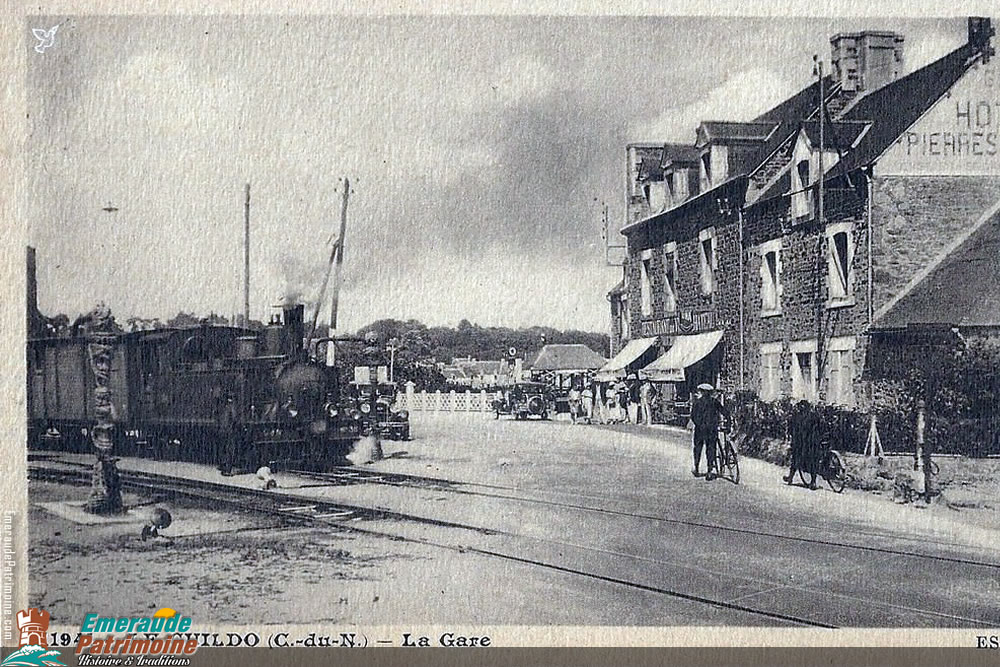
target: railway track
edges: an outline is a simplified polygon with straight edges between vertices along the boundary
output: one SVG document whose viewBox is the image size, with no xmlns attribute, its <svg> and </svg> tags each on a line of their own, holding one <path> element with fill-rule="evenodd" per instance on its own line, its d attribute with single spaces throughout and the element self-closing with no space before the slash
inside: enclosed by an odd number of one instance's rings
<svg viewBox="0 0 1000 667">
<path fill-rule="evenodd" d="M 661 586 L 654 574 L 661 568 L 686 569 L 678 563 L 553 539 L 533 538 L 517 533 L 400 512 L 315 499 L 283 492 L 263 491 L 205 481 L 134 471 L 121 473 L 124 487 L 164 497 L 177 496 L 207 501 L 235 509 L 265 514 L 293 524 L 320 525 L 520 563 L 697 603 L 806 627 L 833 628 L 837 626 L 823 619 L 784 613 L 740 603 L 739 599 L 753 594 L 733 597 L 704 596 L 690 580 L 672 588 Z M 299 487 L 359 484 L 384 484 L 532 502 L 557 507 L 692 526 L 701 529 L 763 535 L 758 531 L 664 518 L 557 501 L 519 497 L 510 493 L 516 489 L 495 485 L 466 485 L 436 478 L 348 469 L 322 473 L 296 471 L 301 475 L 324 483 Z M 936 618 L 968 626 L 996 625 L 989 621 L 941 611 L 892 604 L 801 585 L 777 584 L 771 580 L 714 572 L 746 584 L 827 597 L 842 605 L 877 604 L 901 613 Z M 881 552 L 897 556 L 952 562 L 975 567 L 1000 568 L 997 564 L 882 548 L 823 541 L 779 534 L 762 533 L 767 537 L 853 549 Z M 79 484 L 90 484 L 90 467 L 76 462 L 58 461 L 61 470 L 32 464 L 29 469 L 32 478 Z M 543 550 L 545 557 L 531 557 L 532 548 L 524 549 L 525 540 L 557 546 L 559 556 L 571 550 L 591 556 L 574 564 L 572 559 L 552 560 L 551 552 Z M 414 536 L 412 531 L 400 530 L 401 523 L 434 526 L 447 532 L 431 536 Z M 618 576 L 615 569 L 601 568 L 602 563 L 628 561 L 639 575 Z M 706 573 L 704 568 L 688 568 L 693 572 Z"/>
<path fill-rule="evenodd" d="M 834 625 L 810 619 L 712 598 L 598 573 L 488 548 L 432 539 L 401 536 L 398 532 L 358 523 L 363 521 L 392 520 L 415 522 L 487 535 L 494 532 L 476 526 L 431 520 L 418 516 L 322 501 L 305 501 L 299 496 L 236 487 L 198 480 L 134 471 L 121 471 L 121 480 L 124 488 L 155 494 L 164 497 L 179 497 L 216 503 L 238 510 L 256 512 L 283 519 L 294 525 L 310 524 L 334 526 L 339 529 L 402 541 L 412 542 L 450 550 L 506 560 L 634 589 L 806 627 L 834 629 Z M 60 461 L 60 465 L 68 468 L 53 468 L 29 463 L 29 479 L 86 486 L 91 482 L 89 465 Z"/>
<path fill-rule="evenodd" d="M 921 559 L 1000 570 L 1000 562 L 996 562 L 924 553 L 916 551 L 793 535 L 755 528 L 751 529 L 621 510 L 571 502 L 518 495 L 518 488 L 507 486 L 459 482 L 437 478 L 345 468 L 338 468 L 328 473 L 294 470 L 287 472 L 330 484 L 377 484 L 406 487 L 509 500 L 564 509 L 568 509 L 632 519 L 639 519 L 700 529 L 772 538 L 780 540 L 818 545 L 828 547 L 878 553 L 887 555 Z M 858 531 L 858 536 L 899 539 L 898 536 Z M 939 546 L 960 546 L 953 543 L 936 541 Z"/>
</svg>

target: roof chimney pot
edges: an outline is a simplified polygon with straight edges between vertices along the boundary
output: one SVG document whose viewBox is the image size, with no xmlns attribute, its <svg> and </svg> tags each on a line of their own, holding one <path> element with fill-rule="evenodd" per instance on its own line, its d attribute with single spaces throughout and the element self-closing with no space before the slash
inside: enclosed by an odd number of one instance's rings
<svg viewBox="0 0 1000 667">
<path fill-rule="evenodd" d="M 904 36 L 893 32 L 879 31 L 864 31 L 852 33 L 839 33 L 831 38 L 831 58 L 834 79 L 846 91 L 870 92 L 890 83 L 899 77 L 902 71 L 904 59 L 903 50 Z"/>
</svg>

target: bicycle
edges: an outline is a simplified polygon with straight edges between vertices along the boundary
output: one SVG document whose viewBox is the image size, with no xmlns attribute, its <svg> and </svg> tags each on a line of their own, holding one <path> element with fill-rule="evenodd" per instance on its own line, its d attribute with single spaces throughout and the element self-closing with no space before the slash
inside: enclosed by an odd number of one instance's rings
<svg viewBox="0 0 1000 667">
<path fill-rule="evenodd" d="M 716 472 L 719 477 L 728 479 L 735 484 L 739 484 L 740 479 L 739 456 L 729 436 L 729 426 L 725 425 L 719 429 L 718 436 L 716 439 Z M 727 476 L 724 471 L 729 471 Z"/>
<path fill-rule="evenodd" d="M 831 489 L 836 493 L 840 493 L 845 489 L 847 478 L 847 471 L 841 455 L 838 451 L 832 449 L 826 448 L 825 452 L 819 462 L 816 472 L 817 476 L 822 477 Z M 808 472 L 799 469 L 798 474 L 799 478 L 803 485 L 807 485 L 805 476 Z"/>
</svg>

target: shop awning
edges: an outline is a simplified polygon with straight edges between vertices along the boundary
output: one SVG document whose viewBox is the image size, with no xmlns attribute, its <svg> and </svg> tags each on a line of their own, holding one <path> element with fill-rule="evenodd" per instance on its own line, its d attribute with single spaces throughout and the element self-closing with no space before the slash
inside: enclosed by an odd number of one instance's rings
<svg viewBox="0 0 1000 667">
<path fill-rule="evenodd" d="M 608 381 L 625 376 L 627 367 L 640 357 L 656 343 L 656 337 L 630 340 L 620 352 L 606 364 L 598 370 L 595 378 L 599 381 Z"/>
<path fill-rule="evenodd" d="M 677 336 L 671 348 L 640 371 L 640 376 L 653 380 L 678 382 L 684 379 L 683 370 L 704 358 L 714 350 L 721 340 L 724 332 L 719 330 L 700 334 Z"/>
</svg>

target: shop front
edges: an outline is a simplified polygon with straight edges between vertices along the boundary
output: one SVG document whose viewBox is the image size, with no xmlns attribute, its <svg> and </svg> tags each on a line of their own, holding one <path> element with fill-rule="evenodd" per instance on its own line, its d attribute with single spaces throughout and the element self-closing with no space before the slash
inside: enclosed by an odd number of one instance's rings
<svg viewBox="0 0 1000 667">
<path fill-rule="evenodd" d="M 725 335 L 721 329 L 702 333 L 674 336 L 665 352 L 639 371 L 639 378 L 656 383 L 659 399 L 658 420 L 668 423 L 686 423 L 690 413 L 692 389 L 703 382 L 717 386 L 722 360 L 720 343 Z"/>
</svg>

